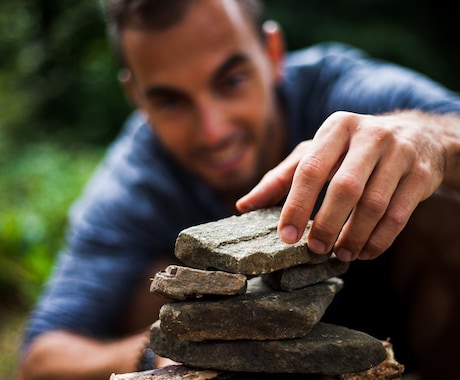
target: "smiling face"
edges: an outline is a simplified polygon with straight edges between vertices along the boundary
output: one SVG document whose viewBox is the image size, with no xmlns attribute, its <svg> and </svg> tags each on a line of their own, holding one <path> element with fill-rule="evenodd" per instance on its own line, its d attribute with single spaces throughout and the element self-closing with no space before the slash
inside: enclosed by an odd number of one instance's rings
<svg viewBox="0 0 460 380">
<path fill-rule="evenodd" d="M 236 1 L 230 0 L 201 0 L 193 3 L 182 21 L 162 31 L 127 28 L 122 32 L 122 44 L 126 63 L 132 73 L 136 94 L 137 104 L 147 115 L 154 131 L 162 143 L 180 163 L 225 197 L 237 198 L 254 186 L 264 173 L 279 162 L 284 149 L 284 134 L 274 89 L 279 78 L 279 61 L 269 59 L 270 55 Z"/>
</svg>

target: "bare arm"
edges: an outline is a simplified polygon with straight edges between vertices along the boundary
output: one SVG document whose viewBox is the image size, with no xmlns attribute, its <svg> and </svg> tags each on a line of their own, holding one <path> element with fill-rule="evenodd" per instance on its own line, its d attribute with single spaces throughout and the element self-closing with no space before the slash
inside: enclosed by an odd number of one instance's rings
<svg viewBox="0 0 460 380">
<path fill-rule="evenodd" d="M 35 379 L 103 379 L 107 380 L 112 373 L 123 373 L 135 371 L 143 348 L 148 344 L 149 336 L 147 331 L 127 338 L 112 342 L 106 343 L 62 331 L 54 331 L 41 335 L 32 344 L 19 374 L 18 380 L 26 379 L 30 380 Z"/>
<path fill-rule="evenodd" d="M 286 243 L 293 243 L 299 240 L 311 215 L 316 200 L 323 186 L 330 180 L 327 192 L 308 237 L 308 244 L 314 252 L 323 253 L 333 249 L 341 259 L 346 260 L 375 258 L 391 245 L 395 238 L 403 228 L 419 202 L 431 196 L 442 183 L 460 191 L 460 115 L 436 115 L 413 111 L 401 111 L 389 115 L 375 116 L 338 112 L 330 116 L 320 128 L 313 140 L 300 144 L 285 161 L 268 173 L 252 191 L 237 202 L 237 208 L 243 212 L 276 204 L 287 194 L 279 225 L 280 236 Z"/>
</svg>

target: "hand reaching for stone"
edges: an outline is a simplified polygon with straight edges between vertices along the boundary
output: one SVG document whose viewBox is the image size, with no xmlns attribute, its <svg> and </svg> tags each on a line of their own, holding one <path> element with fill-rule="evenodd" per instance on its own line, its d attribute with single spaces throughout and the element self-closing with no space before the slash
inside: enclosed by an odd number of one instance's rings
<svg viewBox="0 0 460 380">
<path fill-rule="evenodd" d="M 303 142 L 282 162 L 267 174 L 252 191 L 237 202 L 237 208 L 242 212 L 271 206 L 278 203 L 287 195 L 282 211 L 278 228 L 281 239 L 287 243 L 298 242 L 310 218 L 316 201 L 323 187 L 329 182 L 325 197 L 317 214 L 307 239 L 310 249 L 317 253 L 325 253 L 333 249 L 340 260 L 371 259 L 376 257 L 389 247 L 407 222 L 418 203 L 427 198 L 444 182 L 460 189 L 459 155 L 460 147 L 460 117 L 450 115 L 433 115 L 415 111 L 406 111 L 380 116 L 361 115 L 343 112 L 338 112 L 329 117 L 318 131 L 313 140 Z"/>
</svg>

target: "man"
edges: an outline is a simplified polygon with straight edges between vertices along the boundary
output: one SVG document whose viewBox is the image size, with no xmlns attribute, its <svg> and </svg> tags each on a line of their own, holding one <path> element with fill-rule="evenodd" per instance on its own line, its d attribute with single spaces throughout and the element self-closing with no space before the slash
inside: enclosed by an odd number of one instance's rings
<svg viewBox="0 0 460 380">
<path fill-rule="evenodd" d="M 308 245 L 320 255 L 333 249 L 341 260 L 373 259 L 389 248 L 419 203 L 432 195 L 442 184 L 460 191 L 460 97 L 411 71 L 368 60 L 361 52 L 338 45 L 317 46 L 284 58 L 279 29 L 271 24 L 262 32 L 260 4 L 255 0 L 140 0 L 134 1 L 108 0 L 110 32 L 115 48 L 124 67 L 123 86 L 138 110 L 129 121 L 73 210 L 68 243 L 29 323 L 19 378 L 105 379 L 110 373 L 135 371 L 148 340 L 148 325 L 156 319 L 159 304 L 148 292 L 148 277 L 172 261 L 174 241 L 181 228 L 285 201 L 279 226 L 280 237 L 289 244 L 297 241 L 317 206 Z M 346 306 L 338 312 L 351 320 L 376 319 L 374 314 L 365 315 L 357 308 L 369 300 L 360 291 L 342 303 Z M 379 320 L 384 335 L 388 326 Z M 375 284 L 360 283 L 358 288 Z"/>
</svg>

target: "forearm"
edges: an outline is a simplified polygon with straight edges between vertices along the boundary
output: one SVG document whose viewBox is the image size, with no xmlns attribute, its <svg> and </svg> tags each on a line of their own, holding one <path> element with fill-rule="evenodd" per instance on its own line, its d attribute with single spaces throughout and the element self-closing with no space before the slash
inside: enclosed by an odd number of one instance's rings
<svg viewBox="0 0 460 380">
<path fill-rule="evenodd" d="M 135 371 L 142 351 L 148 342 L 149 336 L 147 332 L 107 343 L 61 331 L 44 333 L 34 341 L 27 353 L 18 376 L 18 380 L 52 379 L 87 379 L 108 379 L 111 373 L 123 373 Z"/>
<path fill-rule="evenodd" d="M 441 126 L 439 138 L 442 140 L 445 147 L 446 160 L 443 184 L 452 188 L 460 192 L 460 115 L 456 114 L 451 114 L 449 115 L 444 115 L 439 117 L 439 119 Z"/>
</svg>

